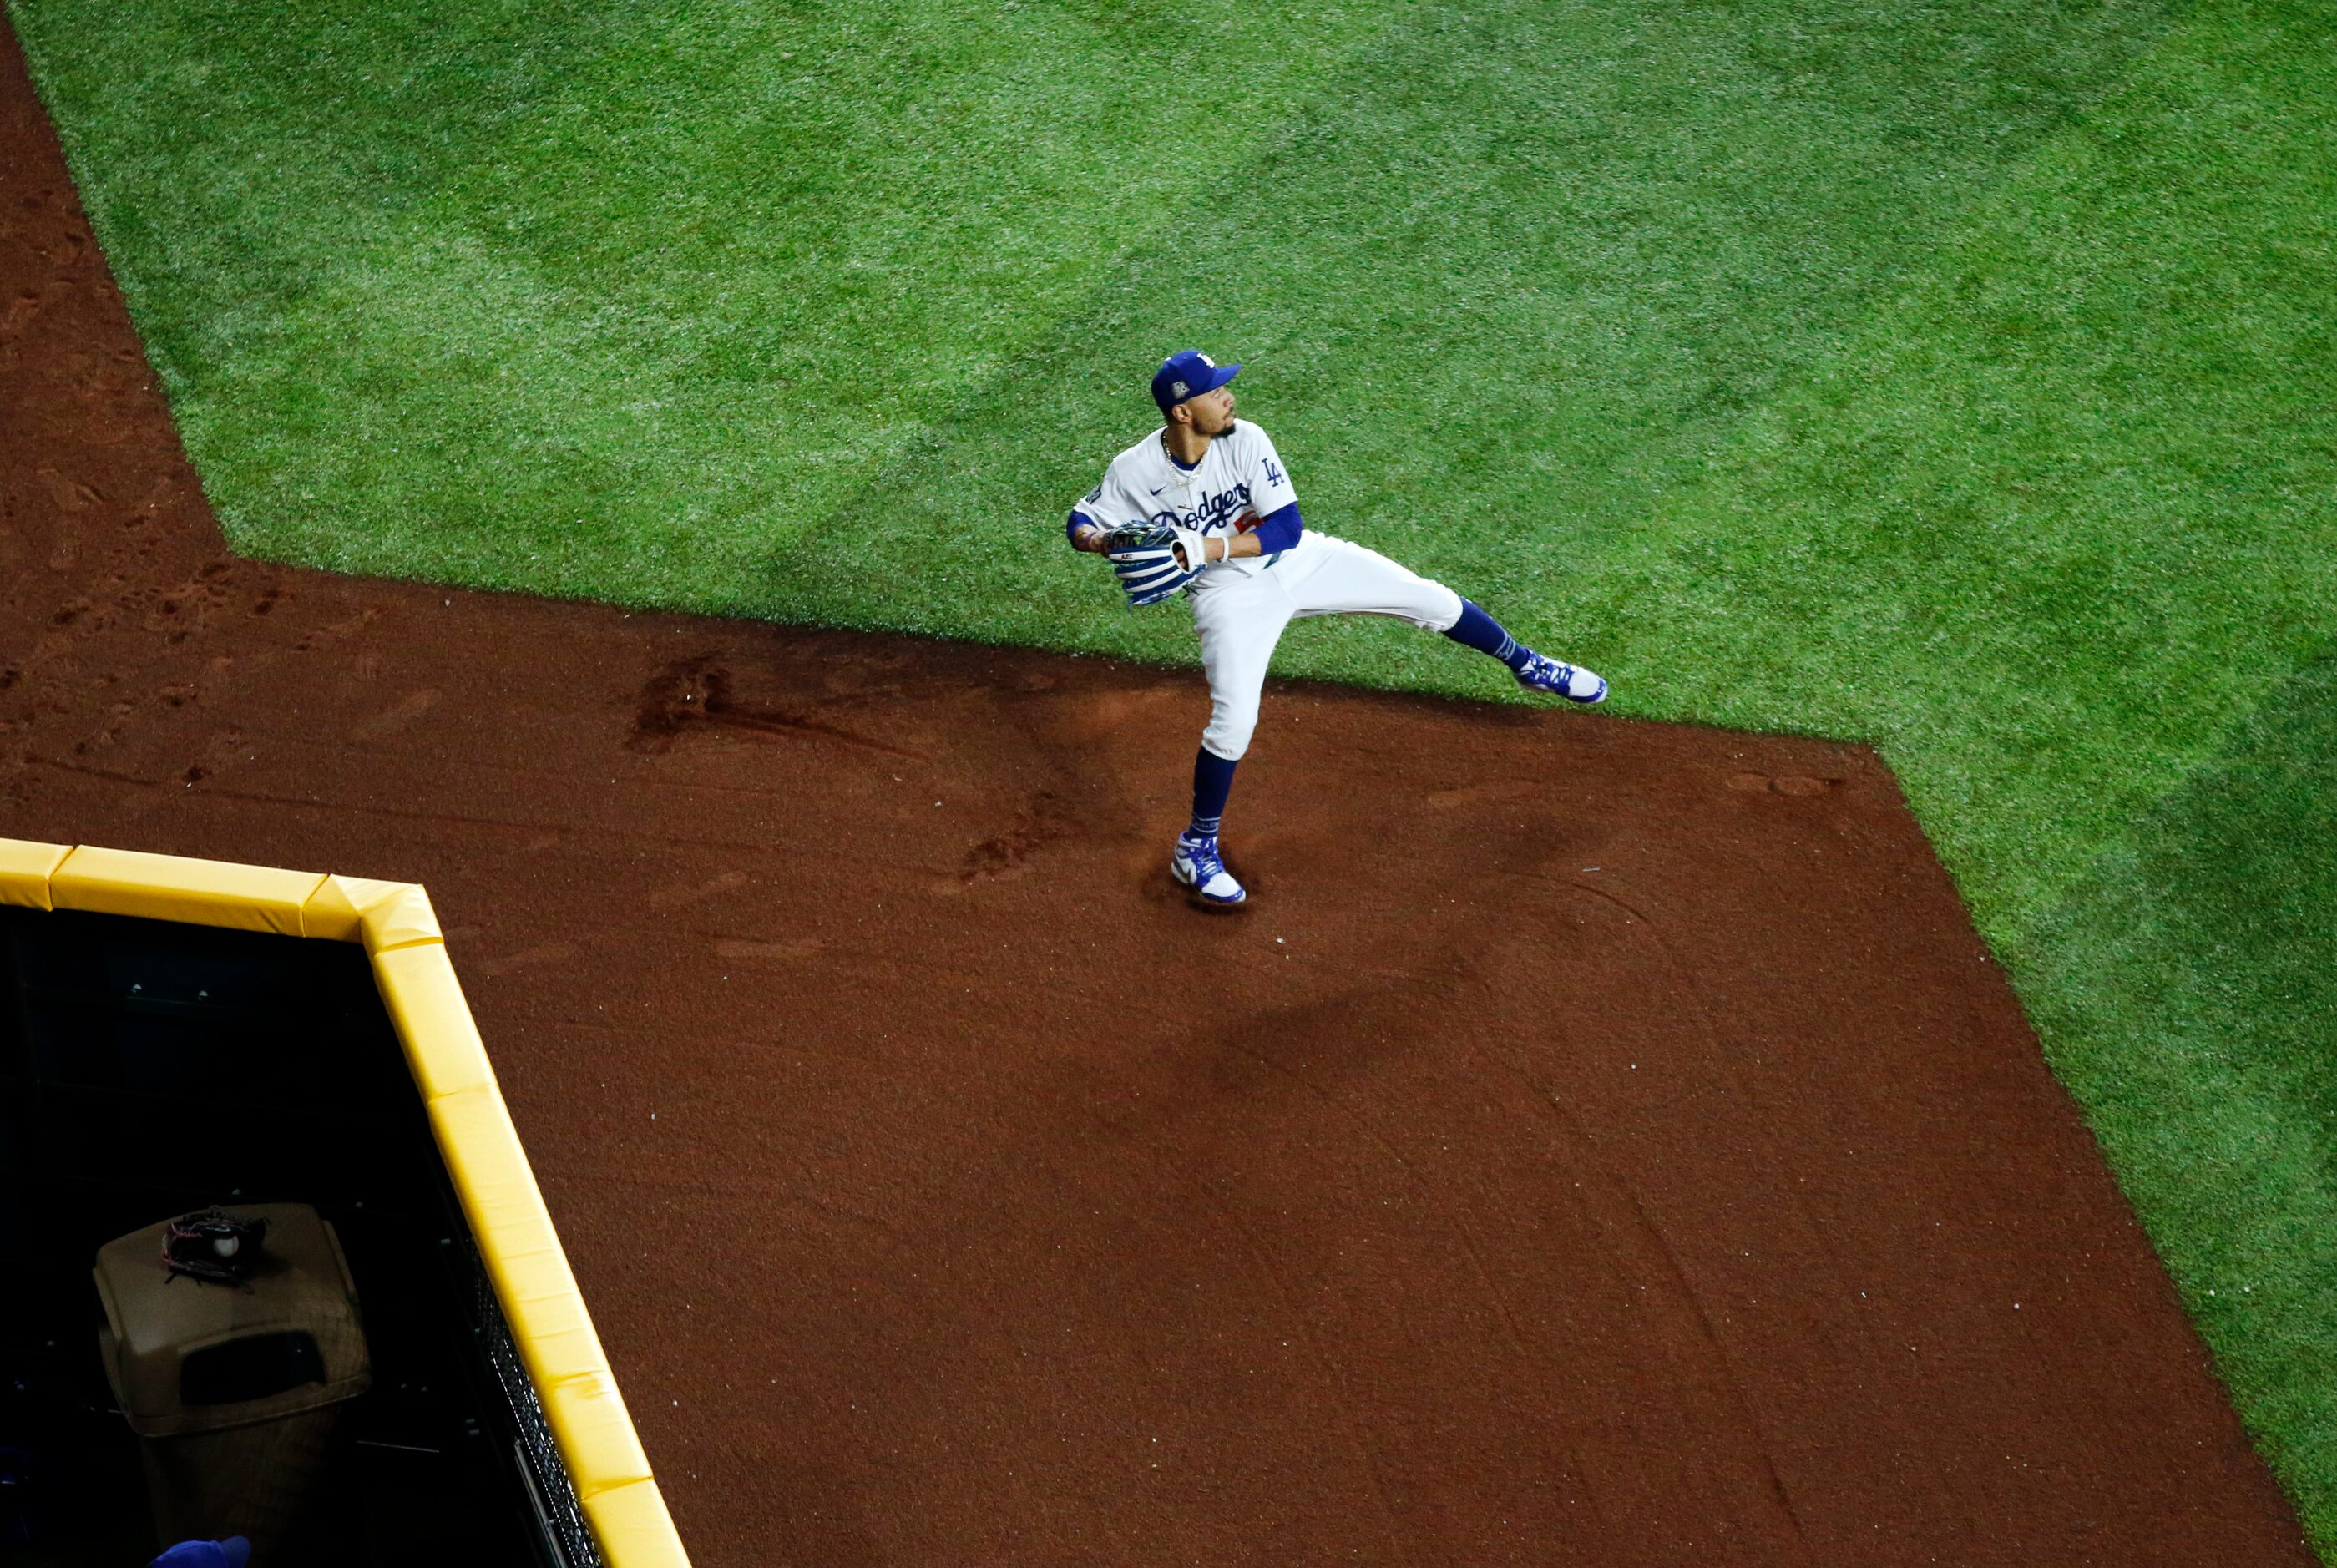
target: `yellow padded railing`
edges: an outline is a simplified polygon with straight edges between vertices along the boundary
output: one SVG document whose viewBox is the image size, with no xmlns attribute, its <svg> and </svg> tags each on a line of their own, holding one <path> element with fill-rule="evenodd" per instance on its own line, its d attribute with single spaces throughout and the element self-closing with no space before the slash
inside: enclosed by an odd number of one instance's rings
<svg viewBox="0 0 2337 1568">
<path fill-rule="evenodd" d="M 422 887 L 129 851 L 0 839 L 0 904 L 122 915 L 362 943 L 490 1277 L 582 1505 L 611 1568 L 685 1568 L 688 1562 L 543 1202 Z"/>
</svg>

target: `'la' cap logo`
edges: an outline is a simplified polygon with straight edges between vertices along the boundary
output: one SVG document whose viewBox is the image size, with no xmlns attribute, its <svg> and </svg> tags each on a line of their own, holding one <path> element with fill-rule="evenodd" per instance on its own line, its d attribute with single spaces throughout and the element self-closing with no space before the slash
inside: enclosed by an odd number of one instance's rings
<svg viewBox="0 0 2337 1568">
<path fill-rule="evenodd" d="M 1214 369 L 1217 368 L 1215 361 L 1205 353 L 1199 353 L 1196 356 L 1205 367 Z"/>
</svg>

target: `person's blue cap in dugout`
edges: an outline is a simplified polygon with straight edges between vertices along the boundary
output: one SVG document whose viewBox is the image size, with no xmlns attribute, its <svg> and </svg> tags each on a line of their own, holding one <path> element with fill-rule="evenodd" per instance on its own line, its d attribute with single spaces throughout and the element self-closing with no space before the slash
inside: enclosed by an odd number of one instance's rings
<svg viewBox="0 0 2337 1568">
<path fill-rule="evenodd" d="M 250 1545 L 243 1536 L 232 1536 L 221 1541 L 188 1541 L 173 1545 L 152 1561 L 149 1568 L 244 1568 L 250 1557 Z"/>
</svg>

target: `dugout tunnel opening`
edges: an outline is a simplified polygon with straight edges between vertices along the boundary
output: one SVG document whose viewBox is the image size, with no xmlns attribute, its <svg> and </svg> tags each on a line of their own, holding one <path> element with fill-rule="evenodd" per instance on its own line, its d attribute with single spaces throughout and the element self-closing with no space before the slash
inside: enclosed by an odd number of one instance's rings
<svg viewBox="0 0 2337 1568">
<path fill-rule="evenodd" d="M 214 1206 L 309 1205 L 337 1237 L 361 1309 L 372 1383 L 347 1403 L 316 1476 L 299 1543 L 260 1564 L 489 1563 L 575 1568 L 600 1562 L 528 1387 L 362 946 L 113 915 L 0 906 L 0 1179 L 12 1233 L 0 1253 L 0 1568 L 142 1563 L 157 1550 L 141 1441 L 122 1416 L 99 1350 L 105 1317 L 92 1269 L 102 1247 L 160 1221 Z"/>
</svg>

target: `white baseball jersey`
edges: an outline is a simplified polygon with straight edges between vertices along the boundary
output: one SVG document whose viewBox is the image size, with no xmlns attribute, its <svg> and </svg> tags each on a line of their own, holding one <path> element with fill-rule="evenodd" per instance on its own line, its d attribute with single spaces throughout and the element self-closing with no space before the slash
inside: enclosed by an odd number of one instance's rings
<svg viewBox="0 0 2337 1568">
<path fill-rule="evenodd" d="M 1296 502 L 1295 490 L 1269 437 L 1254 423 L 1238 419 L 1226 435 L 1213 438 L 1198 466 L 1187 470 L 1169 455 L 1159 429 L 1114 456 L 1100 484 L 1071 509 L 1104 529 L 1132 522 L 1161 522 L 1223 536 L 1254 529 L 1259 521 Z M 1266 556 L 1212 564 L 1189 587 L 1198 592 L 1221 573 L 1249 575 L 1266 569 Z"/>
<path fill-rule="evenodd" d="M 1235 761 L 1245 754 L 1257 722 L 1263 684 L 1273 652 L 1291 619 L 1354 612 L 1393 617 L 1440 632 L 1456 624 L 1463 606 L 1458 594 L 1366 548 L 1308 529 L 1287 552 L 1212 564 L 1188 585 L 1213 705 L 1201 743 L 1217 757 Z M 1186 470 L 1171 458 L 1158 430 L 1115 456 L 1100 485 L 1071 509 L 1077 516 L 1101 527 L 1158 521 L 1222 536 L 1248 531 L 1296 498 L 1270 439 L 1256 425 L 1238 420 L 1226 436 L 1214 438 L 1196 468 Z"/>
</svg>

